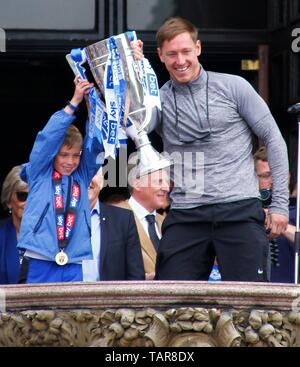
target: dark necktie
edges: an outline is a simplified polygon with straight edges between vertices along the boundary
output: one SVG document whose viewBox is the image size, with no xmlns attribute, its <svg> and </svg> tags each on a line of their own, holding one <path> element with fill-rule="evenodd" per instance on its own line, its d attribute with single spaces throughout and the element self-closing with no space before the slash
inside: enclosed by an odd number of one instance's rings
<svg viewBox="0 0 300 367">
<path fill-rule="evenodd" d="M 151 214 L 150 214 L 146 216 L 146 219 L 148 223 L 148 230 L 149 236 L 156 250 L 157 250 L 159 245 L 159 241 L 160 241 L 158 236 L 156 232 L 155 225 L 155 215 Z"/>
<path fill-rule="evenodd" d="M 99 214 L 98 213 L 98 211 L 95 207 L 92 211 L 91 216 Z"/>
</svg>

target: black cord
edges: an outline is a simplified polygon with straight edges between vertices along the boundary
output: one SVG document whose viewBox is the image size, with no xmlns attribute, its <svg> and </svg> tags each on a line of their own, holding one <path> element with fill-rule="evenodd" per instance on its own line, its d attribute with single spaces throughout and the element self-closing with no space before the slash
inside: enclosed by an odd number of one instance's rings
<svg viewBox="0 0 300 367">
<path fill-rule="evenodd" d="M 178 107 L 177 102 L 176 91 L 174 85 L 172 87 L 173 97 L 174 95 L 175 113 L 175 128 L 177 132 L 179 139 L 179 141 L 184 142 L 184 141 L 180 139 L 180 136 L 178 128 L 179 119 L 178 118 L 179 113 L 178 112 Z M 209 79 L 209 75 L 207 71 L 206 73 L 207 77 L 206 84 L 206 114 L 207 120 L 209 127 L 210 133 L 211 131 L 211 127 L 209 113 L 208 91 Z M 195 104 L 195 108 L 197 108 L 196 106 Z M 199 117 L 200 119 L 200 116 Z"/>
</svg>

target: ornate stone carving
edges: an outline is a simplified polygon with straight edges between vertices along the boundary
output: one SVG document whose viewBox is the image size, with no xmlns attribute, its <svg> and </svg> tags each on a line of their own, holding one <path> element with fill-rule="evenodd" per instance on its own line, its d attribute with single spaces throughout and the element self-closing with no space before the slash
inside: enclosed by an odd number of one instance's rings
<svg viewBox="0 0 300 367">
<path fill-rule="evenodd" d="M 0 346 L 109 346 L 140 347 L 188 346 L 255 347 L 262 346 L 277 347 L 300 346 L 300 286 L 257 283 L 235 283 L 225 282 L 211 283 L 205 282 L 146 281 L 136 282 L 58 283 L 26 285 L 9 285 L 1 287 L 0 300 L 0 310 L 5 306 L 5 312 L 0 313 Z"/>
<path fill-rule="evenodd" d="M 260 346 L 281 347 L 300 346 L 300 312 L 281 312 L 269 310 L 223 310 L 187 307 L 187 308 L 173 308 L 165 311 L 152 309 L 138 310 L 131 309 L 83 310 L 58 311 L 50 310 L 24 311 L 16 313 L 0 313 L 0 346 L 83 346 L 150 347 L 157 347 L 172 346 L 176 347 L 199 346 L 212 346 L 231 347 L 248 346 L 255 347 Z"/>
</svg>

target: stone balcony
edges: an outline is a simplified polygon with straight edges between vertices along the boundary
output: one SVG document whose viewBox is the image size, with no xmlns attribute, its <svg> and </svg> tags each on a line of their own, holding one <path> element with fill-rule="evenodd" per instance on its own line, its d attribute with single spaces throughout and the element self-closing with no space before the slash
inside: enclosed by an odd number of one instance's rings
<svg viewBox="0 0 300 367">
<path fill-rule="evenodd" d="M 300 286 L 270 283 L 209 282 L 165 281 L 145 281 L 139 282 L 60 283 L 1 286 L 0 291 L 0 346 L 77 346 L 170 347 L 215 346 L 225 347 L 254 346 L 279 347 L 300 346 Z"/>
</svg>

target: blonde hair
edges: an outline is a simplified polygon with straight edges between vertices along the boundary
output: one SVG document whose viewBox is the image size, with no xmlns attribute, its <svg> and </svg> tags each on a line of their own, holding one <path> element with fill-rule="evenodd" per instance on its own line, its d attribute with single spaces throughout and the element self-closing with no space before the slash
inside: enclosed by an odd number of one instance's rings
<svg viewBox="0 0 300 367">
<path fill-rule="evenodd" d="M 9 209 L 7 205 L 11 199 L 12 194 L 17 191 L 21 191 L 29 187 L 28 186 L 20 177 L 21 166 L 19 165 L 12 168 L 5 178 L 2 186 L 1 197 L 1 203 L 4 208 L 5 209 Z"/>
<path fill-rule="evenodd" d="M 70 125 L 67 130 L 63 144 L 70 148 L 76 146 L 74 145 L 80 144 L 82 147 L 83 139 L 82 135 L 80 132 L 78 128 L 74 125 Z"/>
</svg>

